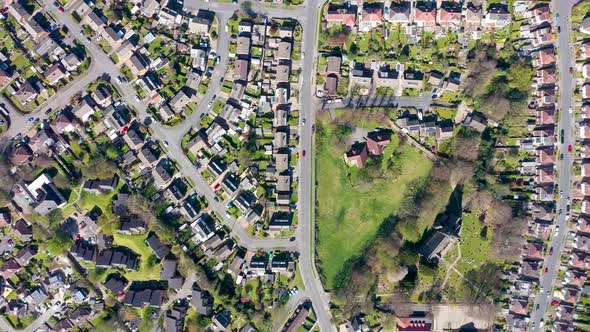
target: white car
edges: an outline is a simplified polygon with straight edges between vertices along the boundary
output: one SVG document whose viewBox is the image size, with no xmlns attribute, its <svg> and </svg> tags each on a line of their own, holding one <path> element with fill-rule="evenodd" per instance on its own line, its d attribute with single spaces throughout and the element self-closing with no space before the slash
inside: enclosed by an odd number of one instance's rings
<svg viewBox="0 0 590 332">
<path fill-rule="evenodd" d="M 555 235 L 559 234 L 559 226 L 556 226 L 555 229 Z"/>
<path fill-rule="evenodd" d="M 136 94 L 135 99 L 137 102 L 141 102 L 141 98 L 137 95 Z"/>
<path fill-rule="evenodd" d="M 208 104 L 208 108 L 212 108 L 211 107 L 213 103 L 213 100 L 211 100 Z"/>
<path fill-rule="evenodd" d="M 117 84 L 121 84 L 122 82 L 120 77 L 116 77 L 115 80 Z"/>
<path fill-rule="evenodd" d="M 569 107 L 569 113 L 572 114 L 573 112 L 573 107 Z"/>
</svg>

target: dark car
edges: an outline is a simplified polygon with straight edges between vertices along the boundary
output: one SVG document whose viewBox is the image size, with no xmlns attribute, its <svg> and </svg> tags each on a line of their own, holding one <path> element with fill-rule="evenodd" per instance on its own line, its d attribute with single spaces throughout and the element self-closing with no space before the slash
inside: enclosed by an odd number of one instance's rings
<svg viewBox="0 0 590 332">
<path fill-rule="evenodd" d="M 295 241 L 296 238 L 294 237 L 292 237 L 288 240 L 291 242 Z"/>
<path fill-rule="evenodd" d="M 559 25 L 558 27 L 558 33 L 562 32 L 561 31 L 561 27 Z"/>
<path fill-rule="evenodd" d="M 560 134 L 561 144 L 565 143 L 564 142 L 564 129 L 561 129 L 561 136 Z"/>
</svg>

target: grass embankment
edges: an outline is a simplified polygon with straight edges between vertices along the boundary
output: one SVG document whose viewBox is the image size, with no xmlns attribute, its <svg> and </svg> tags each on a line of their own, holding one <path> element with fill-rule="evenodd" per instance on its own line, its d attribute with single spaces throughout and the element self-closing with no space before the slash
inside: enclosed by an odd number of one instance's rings
<svg viewBox="0 0 590 332">
<path fill-rule="evenodd" d="M 428 176 L 433 163 L 408 144 L 398 145 L 394 142 L 387 148 L 382 162 L 386 163 L 394 151 L 398 154 L 396 161 L 402 170 L 398 176 L 373 180 L 369 183 L 361 183 L 354 180 L 364 176 L 365 170 L 347 167 L 344 163 L 341 150 L 338 146 L 334 128 L 326 123 L 318 123 L 322 128 L 322 134 L 318 133 L 317 162 L 317 225 L 318 229 L 316 245 L 322 274 L 328 289 L 334 288 L 337 277 L 343 270 L 348 261 L 362 255 L 365 249 L 375 237 L 378 229 L 384 220 L 397 212 L 401 205 L 407 185 L 414 180 Z"/>
</svg>

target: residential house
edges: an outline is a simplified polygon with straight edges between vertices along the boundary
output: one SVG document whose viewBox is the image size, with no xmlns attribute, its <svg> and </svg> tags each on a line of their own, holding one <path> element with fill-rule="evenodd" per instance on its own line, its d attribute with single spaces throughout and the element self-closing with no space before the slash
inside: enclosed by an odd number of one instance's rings
<svg viewBox="0 0 590 332">
<path fill-rule="evenodd" d="M 414 12 L 414 17 L 413 22 L 419 27 L 423 28 L 428 31 L 434 29 L 436 25 L 437 14 L 436 3 L 433 1 L 425 1 L 423 2 L 417 3 Z"/>
<path fill-rule="evenodd" d="M 48 175 L 44 173 L 37 177 L 34 181 L 27 185 L 23 183 L 18 184 L 19 191 L 15 195 L 16 204 L 21 204 L 21 208 L 25 209 L 31 207 L 36 212 L 42 215 L 46 215 L 54 209 L 63 207 L 67 202 L 65 199 L 53 183 L 52 178 Z"/>
<path fill-rule="evenodd" d="M 160 279 L 166 280 L 168 284 L 168 288 L 178 290 L 183 286 L 184 278 L 178 273 L 177 269 L 178 261 L 174 258 L 170 259 L 166 259 L 162 261 L 162 266 L 160 274 Z"/>
<path fill-rule="evenodd" d="M 126 306 L 127 305 L 131 306 L 135 308 L 143 308 L 144 306 L 148 306 L 159 307 L 163 304 L 166 297 L 166 291 L 161 289 L 155 289 L 145 288 L 147 289 L 135 290 L 129 290 L 125 295 L 123 302 Z"/>
<path fill-rule="evenodd" d="M 94 103 L 92 99 L 88 96 L 84 96 L 81 100 L 79 104 L 72 110 L 73 115 L 79 120 L 83 123 L 87 123 L 90 119 L 91 116 L 94 115 L 95 111 L 94 106 L 93 108 Z"/>
<path fill-rule="evenodd" d="M 102 84 L 98 86 L 96 90 L 91 93 L 92 98 L 96 104 L 98 104 L 100 107 L 105 108 L 109 106 L 112 102 L 112 92 L 111 87 L 107 85 Z"/>
<path fill-rule="evenodd" d="M 487 12 L 484 17 L 482 23 L 485 29 L 489 29 L 498 30 L 503 28 L 510 24 L 511 19 L 511 15 L 508 9 L 508 5 L 496 3 L 489 6 Z"/>
<path fill-rule="evenodd" d="M 357 6 L 355 5 L 351 5 L 349 1 L 343 4 L 337 4 L 330 2 L 327 7 L 327 11 L 325 17 L 329 28 L 335 24 L 341 24 L 346 26 L 350 28 L 356 26 Z"/>
<path fill-rule="evenodd" d="M 381 24 L 383 20 L 384 8 L 383 3 L 379 2 L 369 3 L 364 1 L 361 13 L 361 19 L 359 25 L 361 31 L 368 31 L 376 27 Z"/>
<path fill-rule="evenodd" d="M 148 247 L 154 252 L 155 256 L 159 259 L 163 259 L 170 251 L 170 246 L 162 242 L 161 241 L 158 236 L 153 233 L 149 235 L 145 241 Z"/>
<path fill-rule="evenodd" d="M 384 149 L 391 141 L 391 132 L 386 130 L 376 130 L 368 133 L 366 138 L 367 144 L 367 148 L 370 155 L 375 156 L 379 156 L 383 154 Z"/>
<path fill-rule="evenodd" d="M 406 0 L 398 2 L 391 2 L 389 9 L 389 16 L 388 21 L 392 23 L 399 24 L 409 24 L 411 19 L 411 2 Z"/>
<path fill-rule="evenodd" d="M 478 30 L 481 26 L 482 16 L 482 7 L 474 4 L 474 3 L 470 2 L 465 6 L 463 24 L 464 28 L 468 31 L 474 31 Z"/>
<path fill-rule="evenodd" d="M 186 89 L 185 90 L 184 88 L 179 90 L 176 94 L 169 102 L 170 108 L 176 113 L 181 113 L 184 108 L 187 104 L 191 102 L 192 93 Z"/>
<path fill-rule="evenodd" d="M 19 88 L 15 93 L 14 96 L 21 104 L 25 105 L 38 97 L 38 92 L 32 85 L 29 81 L 25 81 Z"/>
<path fill-rule="evenodd" d="M 369 158 L 367 148 L 367 143 L 363 142 L 359 142 L 352 144 L 350 150 L 344 153 L 344 157 L 345 163 L 349 166 L 355 166 L 361 168 L 363 168 L 366 162 Z"/>
<path fill-rule="evenodd" d="M 145 222 L 139 219 L 134 218 L 130 219 L 131 218 L 128 218 L 121 220 L 119 227 L 117 231 L 118 232 L 127 235 L 144 233 L 146 230 L 146 226 Z"/>
<path fill-rule="evenodd" d="M 192 296 L 191 303 L 194 307 L 197 312 L 202 315 L 209 316 L 212 311 L 214 302 L 212 296 L 206 290 L 202 290 L 195 284 L 192 290 Z"/>
<path fill-rule="evenodd" d="M 451 1 L 442 1 L 441 6 L 437 13 L 437 21 L 440 26 L 445 29 L 457 29 L 462 21 L 462 7 L 459 2 Z"/>
<path fill-rule="evenodd" d="M 58 114 L 54 120 L 50 124 L 50 126 L 55 133 L 59 134 L 70 133 L 79 129 L 80 125 L 74 117 L 72 113 L 67 111 L 63 111 Z"/>
<path fill-rule="evenodd" d="M 136 52 L 136 53 L 132 55 L 130 59 L 126 62 L 132 74 L 136 77 L 142 76 L 143 75 L 147 72 L 149 64 L 148 63 L 146 59 L 141 54 Z"/>
<path fill-rule="evenodd" d="M 28 145 L 21 145 L 17 147 L 13 149 L 12 148 L 9 158 L 10 162 L 15 166 L 20 166 L 28 162 L 32 159 L 33 155 L 33 154 Z"/>
</svg>

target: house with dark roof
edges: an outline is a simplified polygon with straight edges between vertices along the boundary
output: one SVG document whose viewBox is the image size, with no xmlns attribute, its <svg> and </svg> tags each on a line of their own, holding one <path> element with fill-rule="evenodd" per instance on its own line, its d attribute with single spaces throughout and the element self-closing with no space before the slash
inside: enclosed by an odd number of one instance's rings
<svg viewBox="0 0 590 332">
<path fill-rule="evenodd" d="M 96 266 L 105 268 L 114 266 L 119 267 L 125 268 L 131 270 L 135 270 L 138 265 L 138 257 L 135 253 L 128 249 L 123 247 L 118 248 L 105 249 L 99 252 L 96 258 Z"/>
<path fill-rule="evenodd" d="M 156 289 L 146 288 L 139 290 L 129 290 L 125 295 L 123 303 L 127 305 L 131 306 L 135 308 L 142 308 L 146 306 L 160 307 L 164 302 L 166 298 L 166 291 L 162 289 Z"/>
<path fill-rule="evenodd" d="M 391 132 L 387 130 L 375 130 L 368 133 L 366 138 L 367 142 L 367 147 L 369 154 L 375 156 L 379 156 L 383 154 L 384 149 L 391 141 Z"/>
<path fill-rule="evenodd" d="M 117 187 L 118 180 L 118 176 L 116 174 L 114 177 L 105 179 L 96 179 L 86 180 L 83 185 L 83 190 L 86 191 L 91 192 L 97 195 L 103 193 L 109 192 L 113 190 Z"/>
<path fill-rule="evenodd" d="M 350 150 L 344 153 L 344 157 L 345 163 L 349 166 L 355 166 L 361 168 L 365 167 L 365 164 L 369 157 L 367 147 L 367 143 L 363 142 L 358 142 L 353 144 L 352 143 Z"/>
<path fill-rule="evenodd" d="M 129 282 L 128 281 L 125 277 L 120 275 L 121 274 L 112 274 L 110 275 L 109 275 L 104 283 L 105 287 L 112 293 L 116 296 L 120 295 L 127 286 Z"/>
<path fill-rule="evenodd" d="M 207 316 L 211 314 L 213 307 L 214 302 L 212 297 L 208 291 L 200 289 L 197 284 L 193 284 L 191 304 L 195 307 L 195 309 L 199 314 Z"/>
<path fill-rule="evenodd" d="M 145 241 L 148 246 L 154 253 L 158 259 L 163 259 L 170 251 L 170 246 L 161 242 L 161 240 L 154 234 L 156 233 L 153 233 L 149 235 Z"/>
<path fill-rule="evenodd" d="M 128 235 L 134 234 L 143 233 L 146 231 L 146 225 L 144 221 L 136 218 L 129 218 L 127 219 L 121 220 L 118 231 L 120 233 Z"/>
<path fill-rule="evenodd" d="M 23 218 L 19 219 L 14 223 L 13 228 L 14 232 L 18 235 L 21 241 L 26 242 L 32 240 L 33 236 L 33 234 L 32 225 L 27 222 Z"/>
<path fill-rule="evenodd" d="M 178 273 L 177 268 L 178 262 L 176 258 L 172 258 L 170 259 L 166 259 L 162 261 L 162 265 L 160 273 L 160 278 L 167 281 L 169 288 L 178 290 L 183 286 L 184 278 Z"/>
</svg>

